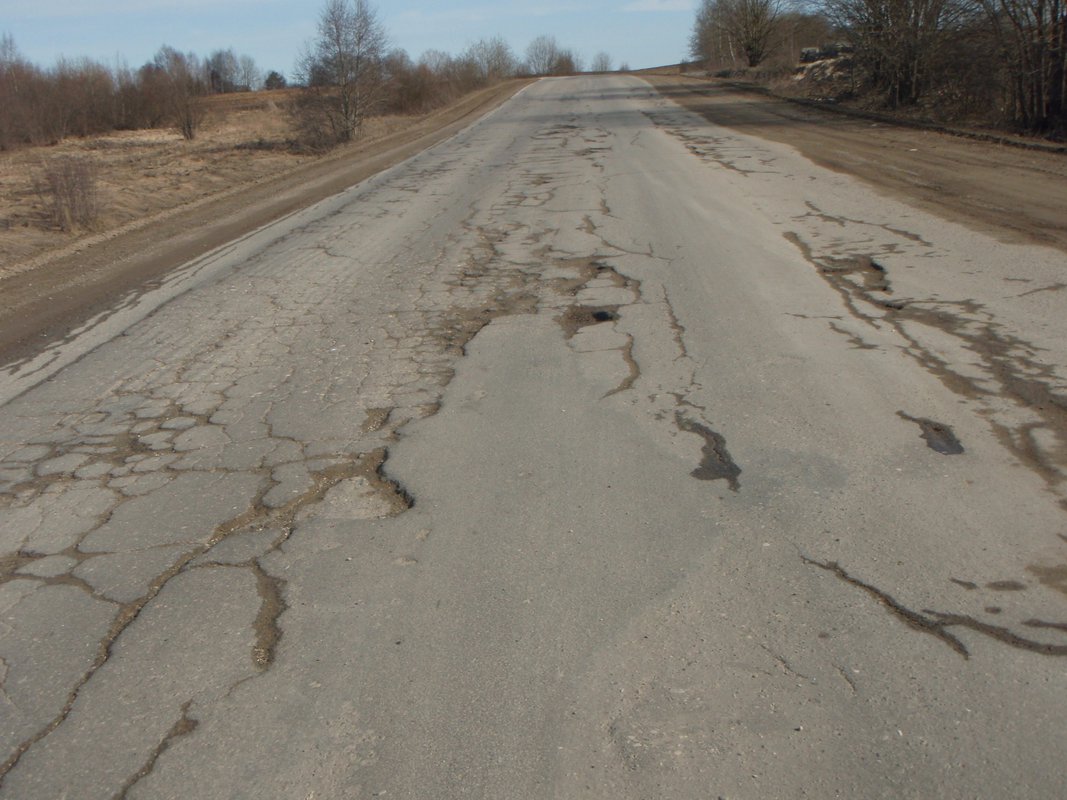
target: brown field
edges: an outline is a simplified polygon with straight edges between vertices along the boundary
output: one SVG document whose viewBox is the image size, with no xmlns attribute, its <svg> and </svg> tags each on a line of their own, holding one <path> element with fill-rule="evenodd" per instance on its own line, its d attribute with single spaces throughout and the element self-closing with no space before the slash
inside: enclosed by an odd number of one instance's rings
<svg viewBox="0 0 1067 800">
<path fill-rule="evenodd" d="M 127 131 L 81 139 L 71 139 L 51 147 L 31 147 L 0 153 L 0 280 L 122 233 L 163 219 L 169 215 L 294 170 L 319 157 L 297 153 L 290 145 L 294 133 L 286 109 L 289 94 L 286 90 L 210 97 L 207 116 L 195 140 L 186 142 L 174 129 Z M 88 229 L 63 232 L 50 223 L 44 199 L 34 188 L 49 160 L 72 156 L 90 160 L 96 169 L 100 208 L 99 220 Z M 413 124 L 409 117 L 387 117 L 368 120 L 362 144 L 380 139 Z"/>
</svg>

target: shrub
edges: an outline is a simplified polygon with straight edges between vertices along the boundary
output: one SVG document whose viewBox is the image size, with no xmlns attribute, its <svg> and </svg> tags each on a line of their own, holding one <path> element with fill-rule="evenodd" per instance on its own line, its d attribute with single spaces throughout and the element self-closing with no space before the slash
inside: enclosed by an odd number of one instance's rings
<svg viewBox="0 0 1067 800">
<path fill-rule="evenodd" d="M 71 156 L 55 157 L 44 164 L 35 180 L 35 188 L 47 210 L 50 224 L 64 231 L 70 231 L 77 227 L 90 228 L 99 217 L 99 195 L 97 187 L 97 172 L 95 163 L 91 159 Z"/>
</svg>

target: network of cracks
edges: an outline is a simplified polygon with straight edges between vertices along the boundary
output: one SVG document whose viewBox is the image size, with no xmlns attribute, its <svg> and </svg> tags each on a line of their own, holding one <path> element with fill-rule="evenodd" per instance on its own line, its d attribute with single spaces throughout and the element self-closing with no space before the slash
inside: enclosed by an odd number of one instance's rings
<svg viewBox="0 0 1067 800">
<path fill-rule="evenodd" d="M 335 313 L 346 300 L 328 279 L 290 295 L 268 270 L 239 277 L 228 286 L 251 310 L 243 324 L 219 314 L 184 341 L 159 343 L 180 354 L 124 373 L 84 410 L 61 400 L 61 379 L 31 401 L 13 403 L 17 421 L 30 435 L 0 457 L 0 498 L 6 555 L 0 556 L 0 590 L 9 611 L 41 589 L 69 599 L 85 629 L 100 635 L 51 711 L 8 748 L 0 778 L 66 721 L 84 688 L 115 654 L 116 644 L 175 581 L 198 570 L 241 572 L 254 583 L 259 603 L 242 683 L 270 669 L 284 632 L 286 578 L 271 571 L 266 559 L 300 531 L 301 523 L 324 511 L 355 520 L 399 516 L 419 502 L 389 471 L 389 452 L 411 422 L 437 414 L 467 346 L 493 320 L 516 315 L 549 315 L 569 345 L 600 325 L 613 331 L 621 378 L 603 397 L 639 393 L 643 373 L 626 313 L 637 305 L 657 304 L 677 349 L 671 407 L 656 409 L 667 435 L 691 436 L 700 453 L 689 475 L 742 494 L 744 471 L 705 409 L 693 401 L 697 371 L 686 346 L 686 335 L 665 289 L 654 298 L 617 264 L 622 255 L 669 267 L 655 252 L 636 252 L 606 240 L 580 254 L 554 244 L 550 206 L 562 182 L 551 159 L 540 158 L 520 173 L 500 204 L 487 212 L 473 209 L 455 243 L 462 256 L 424 263 L 413 292 L 409 264 L 384 272 L 384 295 L 396 301 L 388 310 L 361 308 Z M 891 328 L 910 343 L 906 353 L 955 392 L 979 400 L 991 393 L 985 385 L 957 373 L 912 335 L 911 324 L 932 326 L 967 343 L 1000 384 L 998 391 L 1026 404 L 1036 417 L 1031 429 L 1006 429 L 990 413 L 990 424 L 1004 445 L 1058 492 L 1065 484 L 1061 455 L 1067 441 L 1067 407 L 1024 342 L 1010 338 L 976 306 L 897 299 L 876 253 L 817 253 L 800 233 L 788 233 L 787 238 L 838 294 L 853 320 L 877 329 Z M 1067 656 L 1067 645 L 1038 638 L 1039 631 L 1062 634 L 1067 624 L 1033 618 L 1022 623 L 1033 635 L 958 612 L 909 608 L 835 561 L 819 561 L 801 553 L 799 558 L 864 593 L 911 629 L 935 637 L 965 659 L 970 653 L 957 632 L 963 628 L 1010 647 L 1050 656 Z M 602 171 L 612 135 L 574 121 L 545 128 L 535 137 L 544 151 L 587 160 Z M 951 425 L 900 410 L 929 448 L 948 458 L 966 452 Z M 188 704 L 121 795 L 149 773 L 171 741 L 197 728 Z M 728 141 L 699 141 L 677 130 L 697 157 L 724 160 Z M 508 221 L 507 207 L 546 208 L 543 229 Z M 611 210 L 603 197 L 597 209 L 584 215 L 579 230 L 595 240 Z M 124 338 L 133 346 L 153 339 L 153 327 L 143 324 Z M 1067 573 L 1052 569 L 1037 579 L 1053 587 L 1067 587 Z M 4 685 L 17 665 L 0 660 L 0 693 L 15 706 Z M 874 347 L 832 319 L 829 324 L 860 349 Z M 333 259 L 352 258 L 339 240 L 322 246 Z M 989 590 L 1014 591 L 1024 584 L 1006 579 Z M 361 342 L 349 341 L 357 316 Z M 978 589 L 978 584 L 956 578 L 962 589 Z"/>
</svg>

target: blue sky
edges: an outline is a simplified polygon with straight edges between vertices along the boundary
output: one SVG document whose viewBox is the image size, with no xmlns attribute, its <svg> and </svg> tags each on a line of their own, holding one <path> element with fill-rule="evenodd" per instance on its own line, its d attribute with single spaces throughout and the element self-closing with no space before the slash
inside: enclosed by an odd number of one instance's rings
<svg viewBox="0 0 1067 800">
<path fill-rule="evenodd" d="M 204 56 L 217 49 L 231 47 L 238 53 L 251 55 L 261 68 L 290 74 L 300 45 L 312 36 L 321 1 L 315 0 L 109 0 L 0 0 L 0 33 L 11 33 L 20 53 L 34 63 L 51 66 L 59 56 L 87 56 L 110 64 L 120 58 L 134 68 L 149 60 L 163 43 Z M 635 68 L 675 63 L 684 58 L 697 0 L 628 0 L 521 2 L 517 0 L 439 0 L 430 3 L 413 0 L 381 0 L 374 4 L 394 46 L 403 48 L 414 58 L 429 48 L 456 54 L 478 39 L 495 35 L 503 36 L 520 57 L 530 40 L 541 33 L 554 36 L 561 45 L 575 50 L 588 62 L 599 50 L 609 53 L 616 67 L 622 61 Z"/>
</svg>

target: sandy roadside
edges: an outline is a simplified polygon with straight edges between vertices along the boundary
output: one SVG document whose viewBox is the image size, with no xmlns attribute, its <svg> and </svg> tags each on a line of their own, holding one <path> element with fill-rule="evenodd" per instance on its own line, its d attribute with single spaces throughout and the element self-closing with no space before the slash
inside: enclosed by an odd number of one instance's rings
<svg viewBox="0 0 1067 800">
<path fill-rule="evenodd" d="M 75 242 L 0 275 L 0 363 L 10 363 L 34 354 L 42 345 L 62 337 L 109 306 L 127 291 L 150 288 L 172 269 L 286 215 L 339 192 L 451 136 L 504 101 L 530 81 L 516 80 L 481 90 L 416 122 L 407 129 L 346 147 L 326 157 L 298 165 L 275 176 L 213 194 L 150 215 L 115 230 Z"/>
</svg>

